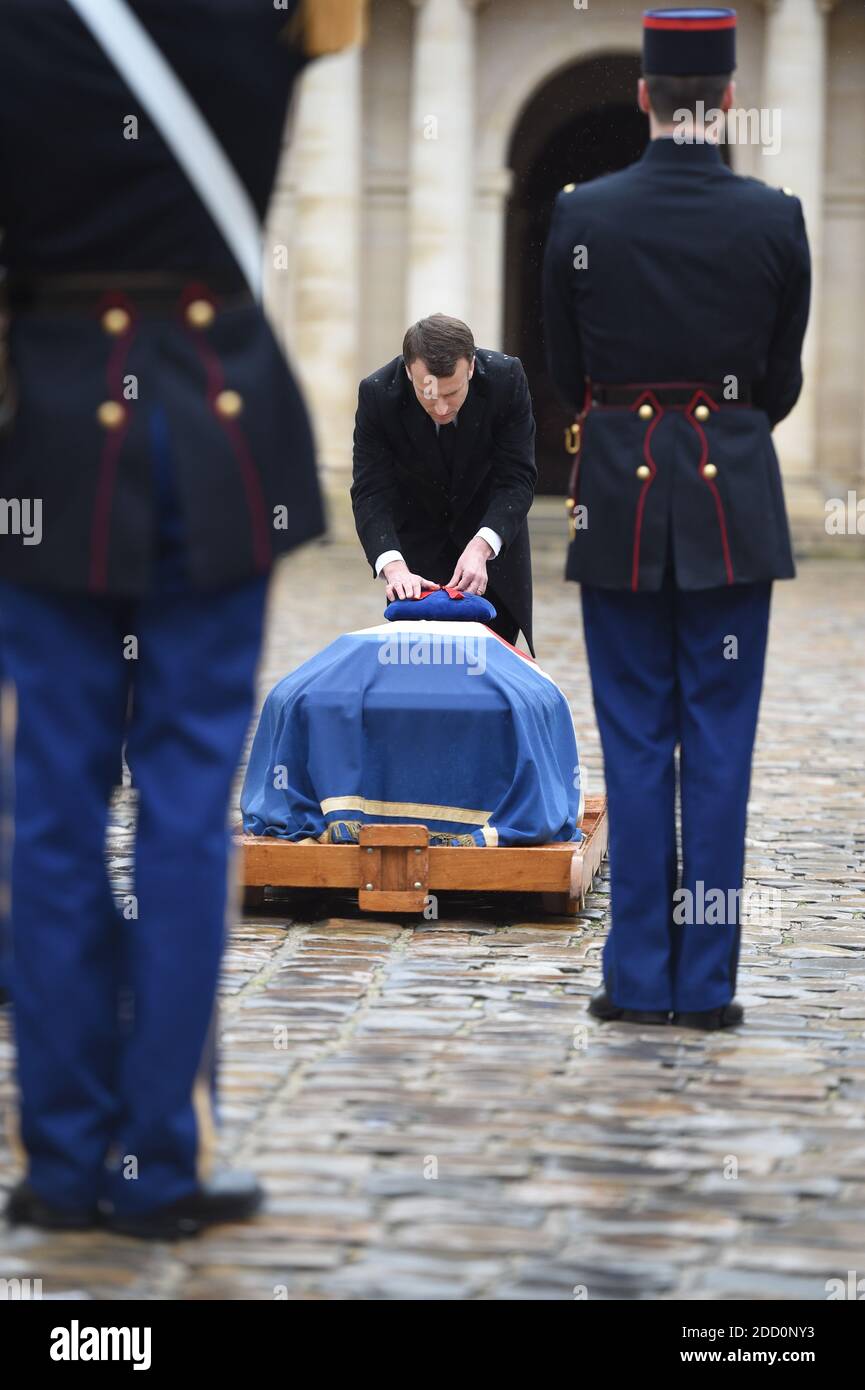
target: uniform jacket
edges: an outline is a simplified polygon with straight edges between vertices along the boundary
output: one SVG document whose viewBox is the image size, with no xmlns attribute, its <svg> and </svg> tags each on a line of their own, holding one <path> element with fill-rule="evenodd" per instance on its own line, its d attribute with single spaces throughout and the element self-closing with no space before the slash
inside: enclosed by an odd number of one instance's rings
<svg viewBox="0 0 865 1390">
<path fill-rule="evenodd" d="M 0 443 L 0 493 L 5 498 L 42 499 L 43 537 L 39 545 L 24 545 L 18 536 L 0 535 L 0 574 L 19 582 L 60 590 L 135 596 L 149 591 L 158 523 L 149 406 L 159 404 L 167 414 L 173 455 L 173 483 L 186 534 L 192 583 L 201 590 L 237 582 L 268 569 L 276 554 L 321 531 L 323 522 L 307 415 L 295 381 L 259 307 L 231 299 L 244 283 L 222 238 L 154 126 L 66 0 L 1 0 L 0 19 L 0 259 L 11 281 L 91 272 L 112 282 L 77 308 L 13 310 L 8 345 L 20 401 L 12 430 Z M 131 6 L 158 43 L 214 129 L 263 219 L 273 185 L 292 85 L 305 60 L 286 31 L 296 5 L 278 8 L 266 0 L 133 0 Z M 179 276 L 177 294 L 156 312 L 123 288 L 125 275 L 156 271 Z M 191 321 L 189 305 L 203 302 L 216 312 L 206 326 Z M 124 308 L 129 322 L 122 332 L 106 310 Z M 123 405 L 119 424 L 117 412 L 99 412 L 105 402 Z M 126 138 L 130 115 L 137 120 L 136 138 Z"/>
<path fill-rule="evenodd" d="M 532 648 L 532 594 L 530 545 L 526 517 L 532 502 L 537 475 L 534 457 L 535 426 L 526 376 L 518 358 L 479 348 L 466 399 L 457 416 L 453 476 L 449 478 L 433 423 L 416 398 L 400 355 L 360 383 L 354 438 L 352 501 L 358 534 L 371 566 L 385 550 L 400 550 L 410 568 L 436 583 L 447 583 L 463 548 L 483 525 L 502 536 L 502 551 L 488 563 L 489 584 L 514 618 Z"/>
<path fill-rule="evenodd" d="M 809 255 L 800 201 L 789 193 L 731 173 L 716 146 L 653 140 L 637 164 L 558 195 L 544 262 L 544 316 L 549 369 L 562 396 L 576 411 L 584 406 L 587 383 L 738 383 L 741 399 L 718 408 L 695 390 L 682 407 L 660 409 L 651 394 L 623 406 L 590 410 L 583 426 L 576 501 L 587 509 L 569 549 L 566 577 L 607 588 L 658 589 L 671 552 L 678 586 L 690 590 L 793 576 L 794 568 L 779 469 L 770 430 L 793 409 L 801 387 L 801 346 L 807 321 L 810 283 Z"/>
</svg>

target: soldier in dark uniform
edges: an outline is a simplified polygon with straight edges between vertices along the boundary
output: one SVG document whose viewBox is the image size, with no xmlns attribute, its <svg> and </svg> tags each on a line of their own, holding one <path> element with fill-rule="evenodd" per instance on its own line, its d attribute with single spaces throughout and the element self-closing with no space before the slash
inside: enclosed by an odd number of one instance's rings
<svg viewBox="0 0 865 1390">
<path fill-rule="evenodd" d="M 793 577 L 794 565 L 772 428 L 791 411 L 802 385 L 800 356 L 809 303 L 809 255 L 800 202 L 792 195 L 730 172 L 708 128 L 681 113 L 727 109 L 733 97 L 735 11 L 686 9 L 649 11 L 645 18 L 640 106 L 650 117 L 652 140 L 633 166 L 558 195 L 543 268 L 549 367 L 562 396 L 580 412 L 581 443 L 573 478 L 574 525 L 566 576 L 582 585 L 583 618 L 609 796 L 612 927 L 604 952 L 604 987 L 589 1008 L 601 1019 L 624 1017 L 710 1028 L 732 1026 L 743 1016 L 733 999 L 738 957 L 747 796 L 762 680 L 772 580 Z M 677 863 L 675 754 L 679 749 L 682 864 Z"/>
<path fill-rule="evenodd" d="M 100 1217 L 115 1229 L 145 1236 L 173 1236 L 253 1213 L 261 1197 L 255 1181 L 238 1175 L 207 1176 L 213 1074 L 212 1019 L 226 915 L 227 801 L 250 717 L 269 571 L 278 555 L 324 529 L 310 430 L 301 396 L 265 318 L 226 242 L 159 129 L 67 0 L 6 0 L 0 11 L 0 217 L 11 307 L 9 352 L 18 406 L 0 447 L 0 490 L 5 498 L 38 500 L 42 511 L 40 543 L 5 534 L 0 541 L 0 634 L 6 671 L 17 687 L 16 834 L 13 863 L 14 1005 L 27 1179 L 11 1193 L 10 1220 L 57 1227 L 85 1227 Z M 263 0 L 133 0 L 132 8 L 202 113 L 263 220 L 275 176 L 292 85 L 312 51 L 344 46 L 299 24 L 298 6 Z M 134 906 L 115 907 L 103 862 L 107 811 L 124 738 L 138 798 Z M 328 14 L 350 42 L 359 20 L 359 4 L 330 4 Z M 303 11 L 318 31 L 322 12 Z"/>
</svg>

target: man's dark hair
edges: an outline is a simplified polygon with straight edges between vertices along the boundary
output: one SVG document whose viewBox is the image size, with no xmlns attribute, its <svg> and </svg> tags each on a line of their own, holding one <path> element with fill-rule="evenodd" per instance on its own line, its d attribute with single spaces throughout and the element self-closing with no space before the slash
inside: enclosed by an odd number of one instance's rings
<svg viewBox="0 0 865 1390">
<path fill-rule="evenodd" d="M 419 359 L 425 363 L 430 373 L 436 377 L 448 377 L 454 374 L 458 360 L 465 358 L 471 363 L 476 350 L 472 333 L 466 324 L 458 319 L 438 313 L 417 322 L 407 330 L 403 343 L 403 356 L 406 366 L 410 368 L 413 362 Z"/>
<path fill-rule="evenodd" d="M 687 110 L 695 114 L 697 102 L 702 100 L 704 111 L 720 109 L 722 97 L 731 79 L 731 73 L 714 75 L 684 76 L 645 74 L 651 108 L 657 120 L 663 124 L 672 124 L 677 110 Z"/>
</svg>

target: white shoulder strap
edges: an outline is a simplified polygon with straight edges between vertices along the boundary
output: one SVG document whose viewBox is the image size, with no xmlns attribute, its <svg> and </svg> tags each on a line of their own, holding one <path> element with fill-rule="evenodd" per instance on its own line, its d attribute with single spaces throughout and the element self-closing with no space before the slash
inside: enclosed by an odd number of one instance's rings
<svg viewBox="0 0 865 1390">
<path fill-rule="evenodd" d="M 262 291 L 262 234 L 259 219 L 248 192 L 207 122 L 153 39 L 123 0 L 68 0 L 147 111 L 216 224 L 243 273 L 255 298 L 260 300 Z"/>
</svg>

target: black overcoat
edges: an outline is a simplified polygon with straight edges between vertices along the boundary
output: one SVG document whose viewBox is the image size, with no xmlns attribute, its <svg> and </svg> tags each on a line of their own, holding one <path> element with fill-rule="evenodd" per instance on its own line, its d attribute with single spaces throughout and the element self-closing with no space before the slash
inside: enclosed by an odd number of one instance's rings
<svg viewBox="0 0 865 1390">
<path fill-rule="evenodd" d="M 502 536 L 502 552 L 488 563 L 489 586 L 509 611 L 533 651 L 531 552 L 526 518 L 532 502 L 537 475 L 534 456 L 535 426 L 526 376 L 519 358 L 478 348 L 468 394 L 457 416 L 453 471 L 449 475 L 433 423 L 417 399 L 401 356 L 396 358 L 360 382 L 354 439 L 352 501 L 357 531 L 370 565 L 386 550 L 399 550 L 412 570 L 437 583 L 447 582 L 463 549 L 481 527 L 488 527 Z"/>
</svg>

